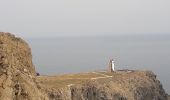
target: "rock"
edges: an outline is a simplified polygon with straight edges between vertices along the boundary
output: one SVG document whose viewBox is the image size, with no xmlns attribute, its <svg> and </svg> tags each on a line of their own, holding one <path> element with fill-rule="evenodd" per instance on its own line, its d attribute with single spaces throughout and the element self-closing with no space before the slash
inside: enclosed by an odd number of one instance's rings
<svg viewBox="0 0 170 100">
<path fill-rule="evenodd" d="M 24 69 L 24 72 L 27 73 L 29 71 L 26 69 Z"/>
<path fill-rule="evenodd" d="M 33 66 L 32 60 L 31 49 L 30 49 L 28 44 L 23 40 L 9 33 L 4 33 L 0 32 L 0 86 L 2 83 L 2 87 L 0 87 L 0 100 L 41 100 L 39 99 L 40 97 L 44 98 L 45 94 L 38 89 L 36 83 L 35 84 L 35 79 L 31 78 L 30 77 L 30 76 L 35 77 L 36 74 L 34 64 Z"/>
</svg>

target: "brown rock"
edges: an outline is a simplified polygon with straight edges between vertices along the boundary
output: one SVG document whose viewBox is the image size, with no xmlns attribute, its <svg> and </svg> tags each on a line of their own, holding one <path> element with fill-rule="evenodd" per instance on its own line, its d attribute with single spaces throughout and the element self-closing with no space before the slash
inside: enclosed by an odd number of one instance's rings
<svg viewBox="0 0 170 100">
<path fill-rule="evenodd" d="M 35 82 L 35 79 L 31 78 L 30 77 L 30 76 L 34 76 L 34 78 L 36 74 L 34 66 L 32 62 L 32 59 L 31 50 L 28 45 L 24 40 L 20 39 L 9 33 L 4 33 L 0 32 L 0 86 L 1 84 L 0 91 L 0 100 L 42 100 L 39 98 L 44 98 L 45 95 L 39 90 L 38 90 L 37 86 Z"/>
</svg>

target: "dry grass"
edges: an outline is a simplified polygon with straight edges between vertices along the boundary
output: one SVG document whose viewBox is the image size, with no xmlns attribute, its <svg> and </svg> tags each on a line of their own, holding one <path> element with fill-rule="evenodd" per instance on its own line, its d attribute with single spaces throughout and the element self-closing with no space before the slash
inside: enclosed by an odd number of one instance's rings
<svg viewBox="0 0 170 100">
<path fill-rule="evenodd" d="M 57 76 L 41 76 L 37 77 L 38 81 L 47 88 L 57 88 L 66 87 L 71 84 L 81 84 L 92 79 L 92 78 L 96 78 L 105 77 L 104 75 L 110 76 L 112 76 L 112 79 L 116 81 L 126 80 L 126 78 L 133 76 L 135 75 L 133 74 L 140 75 L 138 76 L 142 75 L 143 77 L 143 73 L 141 71 L 139 72 L 140 71 L 130 72 L 131 73 L 120 71 L 122 72 L 119 71 L 111 73 L 107 72 L 97 72 L 98 74 L 92 72 L 86 73 L 70 74 L 61 75 Z M 109 79 L 108 78 L 107 76 L 106 78 L 99 81 L 103 82 L 101 81 L 106 81 L 105 79 Z M 103 75 L 101 74 L 105 74 Z"/>
<path fill-rule="evenodd" d="M 46 85 L 44 86 L 48 85 L 48 87 L 53 87 L 57 88 L 64 87 L 71 84 L 80 84 L 89 80 L 92 78 L 103 77 L 103 76 L 98 74 L 92 73 L 81 73 L 77 74 L 70 74 L 55 76 L 40 76 L 36 78 L 43 84 L 41 85 Z"/>
</svg>

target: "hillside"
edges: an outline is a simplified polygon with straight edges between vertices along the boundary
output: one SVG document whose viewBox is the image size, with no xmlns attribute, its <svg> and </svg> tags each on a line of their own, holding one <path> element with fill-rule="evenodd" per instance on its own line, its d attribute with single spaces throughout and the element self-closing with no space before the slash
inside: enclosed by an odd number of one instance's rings
<svg viewBox="0 0 170 100">
<path fill-rule="evenodd" d="M 72 74 L 50 76 L 36 76 L 36 72 L 32 60 L 31 50 L 26 42 L 20 38 L 16 37 L 9 33 L 4 33 L 0 32 L 0 100 L 168 100 L 168 96 L 165 92 L 160 82 L 156 77 L 151 71 L 117 71 L 112 73 L 103 71 Z"/>
</svg>

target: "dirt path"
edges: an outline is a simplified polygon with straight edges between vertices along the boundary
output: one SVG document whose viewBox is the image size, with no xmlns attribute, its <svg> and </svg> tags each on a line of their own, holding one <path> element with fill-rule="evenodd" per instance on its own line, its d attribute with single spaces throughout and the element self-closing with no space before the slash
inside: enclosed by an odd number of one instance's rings
<svg viewBox="0 0 170 100">
<path fill-rule="evenodd" d="M 92 73 L 100 75 L 104 76 L 103 77 L 91 78 L 91 80 L 101 79 L 104 78 L 109 78 L 114 76 L 108 76 L 110 75 L 103 74 L 96 72 L 92 72 Z"/>
<path fill-rule="evenodd" d="M 91 80 L 95 80 L 105 78 L 110 78 L 114 76 L 105 75 L 107 74 L 102 74 L 98 72 L 90 72 L 96 74 L 103 76 L 103 77 L 90 78 Z M 67 78 L 70 79 L 90 79 L 88 78 Z M 70 84 L 66 86 L 70 87 L 69 88 L 75 84 Z"/>
</svg>

